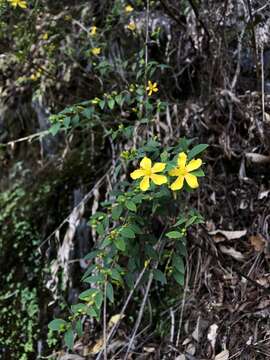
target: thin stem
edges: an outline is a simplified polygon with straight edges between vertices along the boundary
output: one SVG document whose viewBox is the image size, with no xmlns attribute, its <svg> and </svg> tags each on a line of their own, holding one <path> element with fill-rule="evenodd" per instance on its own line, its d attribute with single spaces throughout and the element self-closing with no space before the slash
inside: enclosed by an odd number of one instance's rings
<svg viewBox="0 0 270 360">
<path fill-rule="evenodd" d="M 261 48 L 261 85 L 262 103 L 262 119 L 264 123 L 265 117 L 265 101 L 264 84 L 264 59 L 263 55 L 264 49 L 262 45 Z"/>
<path fill-rule="evenodd" d="M 140 309 L 139 313 L 133 333 L 129 343 L 128 347 L 124 360 L 127 360 L 128 358 L 129 353 L 132 346 L 141 322 L 143 315 L 146 302 L 151 286 L 153 279 L 153 271 L 151 271 L 148 281 L 146 289 L 142 303 Z"/>
<path fill-rule="evenodd" d="M 104 294 L 103 311 L 103 334 L 104 352 L 104 360 L 107 360 L 107 326 L 106 315 L 107 297 L 107 279 L 105 280 L 104 289 Z"/>
</svg>

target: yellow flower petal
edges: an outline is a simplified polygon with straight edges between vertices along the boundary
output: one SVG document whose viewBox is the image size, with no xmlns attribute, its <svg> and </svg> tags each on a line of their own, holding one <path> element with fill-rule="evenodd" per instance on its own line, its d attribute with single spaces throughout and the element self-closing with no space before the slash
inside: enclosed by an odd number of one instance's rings
<svg viewBox="0 0 270 360">
<path fill-rule="evenodd" d="M 166 165 L 165 163 L 157 162 L 159 163 L 155 163 L 152 168 L 152 173 L 156 173 L 161 172 L 165 169 Z"/>
<path fill-rule="evenodd" d="M 150 171 L 152 166 L 152 162 L 151 159 L 150 159 L 146 157 L 145 157 L 141 160 L 140 165 L 140 167 L 144 170 L 146 170 Z"/>
<path fill-rule="evenodd" d="M 145 191 L 149 189 L 150 185 L 149 176 L 144 176 L 144 177 L 140 183 L 140 189 L 143 191 Z"/>
<path fill-rule="evenodd" d="M 27 7 L 27 3 L 24 1 L 20 1 L 22 2 L 18 3 L 19 7 L 23 8 L 21 9 L 26 9 Z"/>
<path fill-rule="evenodd" d="M 169 175 L 172 176 L 179 176 L 180 174 L 180 172 L 179 167 L 178 169 L 177 167 L 169 171 Z"/>
<path fill-rule="evenodd" d="M 134 9 L 131 5 L 127 5 L 125 8 L 125 12 L 128 13 L 132 12 Z"/>
<path fill-rule="evenodd" d="M 184 176 L 180 176 L 175 180 L 176 181 L 172 183 L 171 188 L 174 191 L 179 190 L 183 187 L 184 181 Z"/>
<path fill-rule="evenodd" d="M 182 169 L 184 169 L 186 165 L 187 155 L 183 152 L 181 152 L 178 157 L 178 158 L 177 162 L 179 167 Z"/>
<path fill-rule="evenodd" d="M 197 188 L 199 186 L 198 181 L 196 176 L 191 174 L 187 174 L 186 176 L 185 174 L 185 179 L 190 187 L 193 188 Z"/>
<path fill-rule="evenodd" d="M 190 172 L 199 168 L 202 164 L 202 160 L 200 159 L 194 159 L 190 161 L 186 167 L 186 169 L 189 173 Z"/>
<path fill-rule="evenodd" d="M 138 170 L 133 171 L 130 175 L 133 180 L 135 180 L 143 176 L 145 176 L 145 172 L 141 169 L 136 169 Z"/>
<path fill-rule="evenodd" d="M 155 183 L 153 184 L 160 185 L 167 183 L 167 177 L 163 175 L 152 174 L 152 175 L 150 176 L 151 180 Z"/>
</svg>

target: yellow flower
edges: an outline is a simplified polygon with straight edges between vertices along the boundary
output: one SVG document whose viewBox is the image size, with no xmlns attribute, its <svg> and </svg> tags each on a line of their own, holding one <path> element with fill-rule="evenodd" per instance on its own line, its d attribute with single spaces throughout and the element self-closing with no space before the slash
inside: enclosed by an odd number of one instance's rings
<svg viewBox="0 0 270 360">
<path fill-rule="evenodd" d="M 98 48 L 96 47 L 91 49 L 92 54 L 96 56 L 100 54 L 101 50 L 101 48 Z"/>
<path fill-rule="evenodd" d="M 27 8 L 27 2 L 24 0 L 8 0 L 8 1 L 12 7 L 16 8 L 18 6 L 23 9 Z"/>
<path fill-rule="evenodd" d="M 72 20 L 72 16 L 70 15 L 65 15 L 64 18 L 65 21 L 71 21 Z"/>
<path fill-rule="evenodd" d="M 199 168 L 202 164 L 202 160 L 200 159 L 194 159 L 187 163 L 187 155 L 183 152 L 181 152 L 178 156 L 177 164 L 178 166 L 170 171 L 169 170 L 169 175 L 172 176 L 177 176 L 177 179 L 172 183 L 171 188 L 174 191 L 179 190 L 183 187 L 184 181 L 185 179 L 187 183 L 191 188 L 196 188 L 199 186 L 198 181 L 196 176 L 191 173 L 193 171 Z"/>
<path fill-rule="evenodd" d="M 49 35 L 48 34 L 47 32 L 43 34 L 42 37 L 43 40 L 48 40 Z"/>
<path fill-rule="evenodd" d="M 101 100 L 99 98 L 95 97 L 95 98 L 91 100 L 91 102 L 93 105 L 98 104 Z"/>
<path fill-rule="evenodd" d="M 143 178 L 140 183 L 140 188 L 143 192 L 144 191 L 148 190 L 150 186 L 150 180 L 152 180 L 154 184 L 159 185 L 165 184 L 167 181 L 167 177 L 163 175 L 157 175 L 156 173 L 162 172 L 165 168 L 166 164 L 160 162 L 156 163 L 155 163 L 152 168 L 152 162 L 150 158 L 145 157 L 141 160 L 140 164 L 140 168 L 132 172 L 130 175 L 133 180 L 143 177 Z"/>
<path fill-rule="evenodd" d="M 92 26 L 90 29 L 90 33 L 89 31 L 90 36 L 95 36 L 97 31 L 97 27 L 96 26 Z"/>
<path fill-rule="evenodd" d="M 134 9 L 131 5 L 127 5 L 125 8 L 125 12 L 128 13 L 132 12 Z"/>
<path fill-rule="evenodd" d="M 32 81 L 36 81 L 41 77 L 42 73 L 41 69 L 40 71 L 39 69 L 38 71 L 30 76 L 30 78 Z"/>
<path fill-rule="evenodd" d="M 134 22 L 130 22 L 127 27 L 129 30 L 134 31 L 136 28 L 136 24 Z"/>
<path fill-rule="evenodd" d="M 156 81 L 155 83 L 152 83 L 149 79 L 148 84 L 148 85 L 146 89 L 148 91 L 148 95 L 151 96 L 153 92 L 158 92 L 158 89 Z"/>
</svg>

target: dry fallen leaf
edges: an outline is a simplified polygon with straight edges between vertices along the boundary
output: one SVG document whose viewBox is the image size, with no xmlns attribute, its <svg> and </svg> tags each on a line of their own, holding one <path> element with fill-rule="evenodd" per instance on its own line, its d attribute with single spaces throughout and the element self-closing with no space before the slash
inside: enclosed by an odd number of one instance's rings
<svg viewBox="0 0 270 360">
<path fill-rule="evenodd" d="M 200 333 L 200 326 L 201 318 L 200 315 L 197 319 L 196 327 L 195 328 L 192 334 L 193 339 L 197 341 L 198 342 L 199 342 L 201 334 Z"/>
<path fill-rule="evenodd" d="M 217 335 L 218 325 L 216 324 L 212 324 L 209 329 L 209 331 L 207 335 L 208 340 L 210 341 L 210 342 L 213 350 L 215 347 L 216 339 Z"/>
<path fill-rule="evenodd" d="M 270 123 L 270 116 L 266 111 L 264 114 L 264 121 L 268 123 Z"/>
<path fill-rule="evenodd" d="M 223 351 L 216 355 L 214 359 L 215 360 L 228 360 L 229 358 L 229 351 L 227 350 L 223 350 Z"/>
<path fill-rule="evenodd" d="M 125 315 L 117 314 L 113 316 L 112 316 L 109 321 L 108 327 L 110 328 L 116 324 L 118 322 L 125 317 Z"/>
<path fill-rule="evenodd" d="M 58 359 L 61 360 L 83 360 L 84 358 L 78 355 L 74 354 L 66 354 L 62 356 Z"/>
<path fill-rule="evenodd" d="M 240 230 L 232 231 L 220 230 L 217 230 L 209 232 L 210 235 L 219 236 L 216 242 L 220 242 L 220 235 L 223 235 L 226 239 L 231 240 L 237 239 L 241 238 L 241 237 L 246 235 L 247 231 L 248 230 Z"/>
<path fill-rule="evenodd" d="M 99 353 L 103 346 L 103 338 L 100 338 L 100 339 L 96 341 L 95 345 L 90 349 L 89 348 L 90 352 L 89 350 L 88 354 L 95 354 Z"/>
<path fill-rule="evenodd" d="M 225 253 L 223 254 L 229 255 L 235 259 L 235 260 L 242 261 L 245 259 L 243 254 L 231 247 L 227 247 L 222 245 L 220 247 L 221 252 Z"/>
<path fill-rule="evenodd" d="M 253 163 L 263 164 L 268 163 L 270 162 L 270 156 L 268 156 L 256 153 L 246 153 L 245 155 L 247 159 L 248 160 Z"/>
<path fill-rule="evenodd" d="M 270 192 L 270 190 L 266 190 L 264 191 L 260 191 L 258 195 L 258 199 L 260 200 L 266 197 L 268 197 L 268 196 Z"/>
<path fill-rule="evenodd" d="M 182 355 L 177 356 L 175 360 L 186 360 L 186 358 L 184 354 L 180 354 Z"/>
<path fill-rule="evenodd" d="M 262 235 L 261 234 L 257 234 L 249 237 L 250 242 L 253 247 L 254 247 L 255 251 L 256 251 L 260 252 L 264 250 L 266 245 L 266 241 Z"/>
<path fill-rule="evenodd" d="M 143 347 L 143 351 L 145 351 L 147 353 L 152 353 L 156 351 L 156 348 L 154 347 Z"/>
</svg>

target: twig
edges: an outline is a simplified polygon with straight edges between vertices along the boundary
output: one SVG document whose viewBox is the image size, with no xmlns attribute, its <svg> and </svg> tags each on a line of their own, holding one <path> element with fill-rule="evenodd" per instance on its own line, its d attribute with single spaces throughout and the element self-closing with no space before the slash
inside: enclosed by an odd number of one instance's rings
<svg viewBox="0 0 270 360">
<path fill-rule="evenodd" d="M 264 59 L 263 55 L 264 49 L 262 45 L 260 49 L 261 51 L 261 87 L 262 105 L 262 119 L 263 123 L 265 119 L 265 100 L 264 83 Z"/>
<path fill-rule="evenodd" d="M 107 295 L 107 281 L 106 279 L 104 286 L 104 294 L 103 311 L 103 343 L 105 344 L 104 349 L 104 360 L 107 360 L 107 333 L 106 316 L 106 309 L 107 303 L 106 299 Z"/>
<path fill-rule="evenodd" d="M 173 308 L 170 308 L 171 324 L 170 337 L 170 341 L 172 344 L 174 339 L 175 325 L 175 316 Z"/>
<path fill-rule="evenodd" d="M 231 85 L 230 89 L 233 93 L 235 87 L 240 73 L 241 65 L 241 61 L 242 43 L 243 37 L 246 29 L 244 26 L 244 28 L 241 32 L 238 39 L 238 57 L 237 64 L 235 72 Z"/>
<path fill-rule="evenodd" d="M 250 20 L 251 27 L 252 33 L 252 39 L 254 50 L 254 58 L 256 66 L 257 85 L 257 86 L 259 85 L 260 77 L 259 71 L 258 56 L 258 51 L 256 39 L 255 28 L 253 18 L 252 10 L 250 0 L 246 0 L 247 2 L 248 9 Z"/>
<path fill-rule="evenodd" d="M 177 336 L 176 343 L 176 348 L 177 348 L 179 344 L 181 331 L 183 319 L 184 308 L 185 304 L 187 291 L 188 287 L 188 277 L 189 279 L 188 272 L 188 267 L 187 265 L 187 270 L 185 286 L 183 296 L 181 307 L 180 317 L 179 320 Z M 187 260 L 186 263 L 188 263 Z"/>
<path fill-rule="evenodd" d="M 8 146 L 12 146 L 16 143 L 22 142 L 25 141 L 29 141 L 29 142 L 33 140 L 34 138 L 39 137 L 50 134 L 49 130 L 46 130 L 33 134 L 14 140 L 12 140 L 6 143 L 0 144 L 1 147 Z"/>
<path fill-rule="evenodd" d="M 128 358 L 129 353 L 132 346 L 142 319 L 146 302 L 151 286 L 153 279 L 153 271 L 151 271 L 149 277 L 146 289 L 142 303 L 140 309 L 139 313 L 132 336 L 130 340 L 126 354 L 124 360 L 127 360 Z"/>
<path fill-rule="evenodd" d="M 180 28 L 186 29 L 186 27 L 175 14 L 173 10 L 170 9 L 168 5 L 165 1 L 166 0 L 160 0 L 160 2 L 163 7 L 167 12 L 177 23 L 178 24 L 182 27 Z"/>
<path fill-rule="evenodd" d="M 131 339 L 129 343 L 126 355 L 124 359 L 125 360 L 127 360 L 128 355 L 135 338 L 142 319 L 146 301 L 150 290 L 153 279 L 153 270 L 150 273 L 145 293 L 140 309 L 139 313 L 133 332 Z M 166 228 L 162 231 L 162 232 L 157 243 L 155 247 L 159 254 L 162 254 L 165 243 L 165 241 L 162 241 Z M 155 269 L 156 269 L 159 263 L 160 259 L 159 259 L 155 261 L 153 265 L 153 269 Z"/>
<path fill-rule="evenodd" d="M 74 211 L 89 201 L 93 194 L 96 189 L 99 188 L 106 178 L 108 173 L 111 171 L 111 166 L 108 171 L 96 182 L 94 186 L 84 197 L 79 203 L 79 204 L 75 206 L 71 212 L 60 224 L 39 246 L 38 249 L 39 251 L 43 245 L 53 236 L 59 231 L 66 222 L 69 222 L 70 217 Z"/>
<path fill-rule="evenodd" d="M 103 346 L 101 350 L 96 359 L 96 360 L 100 360 L 104 350 L 104 346 L 109 344 L 109 342 L 113 337 L 119 326 L 121 320 L 130 301 L 143 276 L 145 272 L 150 265 L 149 263 L 147 267 L 146 265 L 142 270 L 137 278 L 132 290 L 131 290 L 119 315 L 119 322 L 115 323 L 108 336 L 107 337 L 107 344 L 103 344 Z M 160 255 L 161 254 L 164 247 L 164 242 L 162 242 L 163 236 L 164 234 L 167 229 L 165 228 L 161 234 L 155 247 L 155 251 L 156 249 Z M 153 267 L 157 268 L 159 261 L 160 260 L 156 261 Z"/>
<path fill-rule="evenodd" d="M 197 8 L 193 1 L 194 0 L 188 0 L 189 3 L 191 7 L 194 12 L 197 19 L 201 25 L 205 32 L 208 38 L 208 40 L 210 39 L 210 35 L 208 30 L 203 21 L 202 21 Z"/>
<path fill-rule="evenodd" d="M 239 270 L 237 269 L 233 269 L 237 274 L 244 278 L 249 282 L 251 283 L 256 287 L 262 290 L 263 290 L 262 296 L 264 294 L 270 294 L 270 289 L 269 289 L 252 279 L 248 276 L 244 274 Z M 200 244 L 195 241 L 194 240 L 193 244 L 201 249 L 203 252 L 208 254 L 212 256 L 214 259 L 219 260 L 221 259 L 211 250 L 209 248 L 208 250 L 206 249 Z"/>
<path fill-rule="evenodd" d="M 119 326 L 121 318 L 122 318 L 129 303 L 132 297 L 144 274 L 147 268 L 145 266 L 142 271 L 140 273 L 133 288 L 130 292 L 125 302 L 119 315 L 119 321 L 115 323 L 108 336 L 107 335 L 106 344 L 103 344 L 103 346 L 96 360 L 100 360 L 104 350 L 105 346 L 107 346 L 117 330 Z"/>
</svg>

